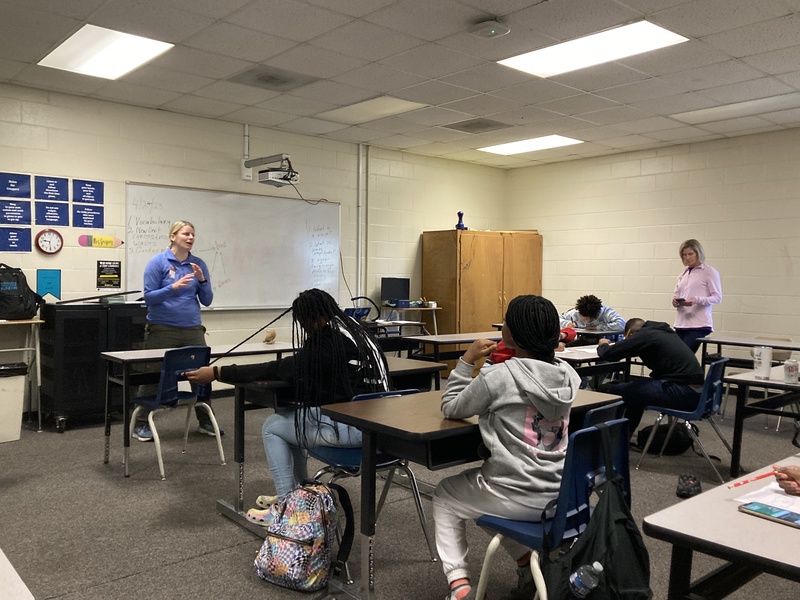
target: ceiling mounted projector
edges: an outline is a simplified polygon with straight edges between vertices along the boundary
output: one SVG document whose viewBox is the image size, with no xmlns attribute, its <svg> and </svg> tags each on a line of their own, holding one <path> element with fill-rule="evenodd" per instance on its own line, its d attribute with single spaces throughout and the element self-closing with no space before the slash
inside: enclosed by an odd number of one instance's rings
<svg viewBox="0 0 800 600">
<path fill-rule="evenodd" d="M 299 173 L 293 169 L 290 159 L 290 155 L 286 154 L 277 154 L 272 156 L 246 160 L 243 163 L 245 168 L 251 168 L 274 163 L 279 163 L 279 167 L 267 168 L 258 171 L 258 182 L 269 185 L 280 187 L 287 185 L 296 185 L 299 181 Z"/>
<path fill-rule="evenodd" d="M 510 30 L 508 26 L 496 20 L 488 20 L 474 25 L 468 29 L 469 33 L 480 36 L 480 37 L 489 38 L 497 37 L 508 34 Z"/>
</svg>

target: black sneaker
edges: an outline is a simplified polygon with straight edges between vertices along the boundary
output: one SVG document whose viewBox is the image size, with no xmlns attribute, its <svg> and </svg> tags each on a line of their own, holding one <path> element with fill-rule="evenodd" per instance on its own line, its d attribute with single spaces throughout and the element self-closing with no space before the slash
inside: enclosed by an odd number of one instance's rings
<svg viewBox="0 0 800 600">
<path fill-rule="evenodd" d="M 693 475 L 684 473 L 680 475 L 676 491 L 676 495 L 681 498 L 689 498 L 699 494 L 702 492 L 700 481 Z"/>
<path fill-rule="evenodd" d="M 205 421 L 200 423 L 196 431 L 197 433 L 214 437 L 216 436 L 213 425 L 210 421 Z M 219 430 L 220 436 L 224 436 L 224 431 L 220 426 Z"/>
</svg>

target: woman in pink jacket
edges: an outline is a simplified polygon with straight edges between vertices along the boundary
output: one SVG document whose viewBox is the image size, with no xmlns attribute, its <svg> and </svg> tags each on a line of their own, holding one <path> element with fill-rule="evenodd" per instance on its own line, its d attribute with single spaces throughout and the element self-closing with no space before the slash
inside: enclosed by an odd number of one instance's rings
<svg viewBox="0 0 800 600">
<path fill-rule="evenodd" d="M 683 341 L 696 353 L 700 344 L 698 340 L 713 332 L 712 305 L 721 303 L 722 297 L 722 288 L 718 271 L 705 263 L 705 253 L 700 243 L 693 238 L 681 243 L 679 254 L 686 268 L 678 278 L 673 295 L 672 304 L 677 310 L 674 328 Z"/>
</svg>

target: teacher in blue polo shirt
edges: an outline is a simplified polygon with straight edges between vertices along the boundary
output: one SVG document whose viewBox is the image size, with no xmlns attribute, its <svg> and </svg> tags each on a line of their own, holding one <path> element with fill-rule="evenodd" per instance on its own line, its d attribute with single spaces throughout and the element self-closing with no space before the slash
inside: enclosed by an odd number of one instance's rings
<svg viewBox="0 0 800 600">
<path fill-rule="evenodd" d="M 200 305 L 209 306 L 213 299 L 208 268 L 204 261 L 191 253 L 195 240 L 195 229 L 191 222 L 180 220 L 172 224 L 169 231 L 169 245 L 165 251 L 155 256 L 148 262 L 144 274 L 144 298 L 147 309 L 145 341 L 145 348 L 149 349 L 207 345 L 205 338 L 206 329 L 201 322 Z M 134 432 L 134 438 L 144 442 L 153 441 L 153 433 L 147 421 L 147 414 L 140 413 Z M 199 423 L 197 433 L 214 436 L 214 429 L 207 415 L 202 409 L 196 408 L 196 413 Z M 140 393 L 155 393 L 155 390 L 140 390 Z M 202 399 L 208 404 L 208 399 Z"/>
</svg>

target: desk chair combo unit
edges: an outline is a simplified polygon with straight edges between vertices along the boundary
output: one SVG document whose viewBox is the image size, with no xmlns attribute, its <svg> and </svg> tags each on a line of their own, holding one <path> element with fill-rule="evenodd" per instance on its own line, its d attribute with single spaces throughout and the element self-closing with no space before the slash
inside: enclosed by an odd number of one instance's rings
<svg viewBox="0 0 800 600">
<path fill-rule="evenodd" d="M 388 472 L 376 511 L 376 520 L 379 515 L 383 506 L 395 474 L 398 470 L 404 473 L 408 480 L 416 507 L 422 529 L 432 561 L 436 562 L 437 556 L 432 541 L 427 529 L 425 515 L 418 484 L 415 475 L 409 467 L 407 460 L 394 457 L 379 450 L 376 462 L 376 472 Z M 322 446 L 310 448 L 308 454 L 326 465 L 315 473 L 314 479 L 320 481 L 327 475 L 329 483 L 344 477 L 357 477 L 361 475 L 361 448 L 347 448 Z M 419 393 L 417 389 L 393 390 L 392 391 L 361 394 L 354 397 L 352 402 L 377 398 L 401 396 Z M 344 564 L 346 581 L 349 585 L 352 581 L 347 563 Z"/>
<path fill-rule="evenodd" d="M 209 364 L 211 348 L 206 346 L 189 346 L 165 351 L 157 393 L 153 395 L 134 398 L 135 407 L 130 420 L 130 435 L 132 436 L 138 414 L 143 411 L 149 411 L 147 419 L 153 434 L 159 468 L 162 480 L 166 480 L 162 454 L 160 437 L 154 421 L 155 414 L 182 406 L 187 408 L 184 435 L 184 443 L 182 453 L 186 452 L 192 409 L 196 406 L 202 408 L 208 415 L 214 429 L 221 465 L 226 464 L 221 441 L 220 430 L 214 414 L 209 405 L 204 402 L 198 402 L 198 392 L 194 390 L 190 391 L 179 391 L 178 386 L 184 372 L 195 370 Z"/>
<path fill-rule="evenodd" d="M 497 532 L 490 542 L 486 552 L 476 591 L 476 600 L 484 600 L 493 557 L 503 538 L 508 537 L 532 549 L 530 566 L 537 592 L 537 600 L 547 600 L 548 596 L 541 570 L 539 555 L 545 545 L 545 536 L 548 548 L 554 549 L 580 535 L 587 528 L 592 512 L 590 498 L 595 488 L 605 482 L 606 463 L 601 431 L 595 426 L 574 431 L 569 437 L 569 442 L 554 516 L 546 522 L 535 522 L 519 521 L 484 515 L 477 519 L 476 525 Z M 616 419 L 606 423 L 611 441 L 611 453 L 614 470 L 623 478 L 626 497 L 630 506 L 629 438 L 628 419 Z"/>
<path fill-rule="evenodd" d="M 731 455 L 733 450 L 730 445 L 725 439 L 713 418 L 718 412 L 720 408 L 724 386 L 722 381 L 726 364 L 729 359 L 723 358 L 712 363 L 707 372 L 702 390 L 699 397 L 697 406 L 692 411 L 685 411 L 654 405 L 648 406 L 644 409 L 659 412 L 636 467 L 638 470 L 646 455 L 656 433 L 658 426 L 665 415 L 668 417 L 669 425 L 668 432 L 664 440 L 659 456 L 663 456 L 663 452 L 680 418 L 693 442 L 700 448 L 703 455 L 718 477 L 720 482 L 724 484 L 725 480 L 720 474 L 692 426 L 692 421 L 707 420 L 712 427 Z"/>
</svg>

